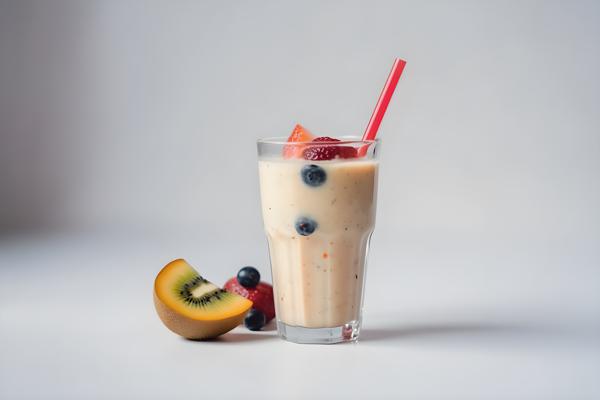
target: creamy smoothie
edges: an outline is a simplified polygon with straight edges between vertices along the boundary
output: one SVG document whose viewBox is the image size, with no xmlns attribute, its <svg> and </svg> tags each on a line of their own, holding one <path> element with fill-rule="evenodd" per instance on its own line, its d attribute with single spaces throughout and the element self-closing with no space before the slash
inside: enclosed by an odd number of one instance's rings
<svg viewBox="0 0 600 400">
<path fill-rule="evenodd" d="M 269 245 L 275 295 L 276 314 L 279 321 L 291 326 L 310 328 L 322 328 L 337 327 L 360 321 L 366 258 L 369 240 L 374 228 L 375 221 L 378 161 L 363 159 L 338 159 L 326 161 L 312 161 L 296 159 L 259 159 L 259 175 L 263 218 Z"/>
</svg>

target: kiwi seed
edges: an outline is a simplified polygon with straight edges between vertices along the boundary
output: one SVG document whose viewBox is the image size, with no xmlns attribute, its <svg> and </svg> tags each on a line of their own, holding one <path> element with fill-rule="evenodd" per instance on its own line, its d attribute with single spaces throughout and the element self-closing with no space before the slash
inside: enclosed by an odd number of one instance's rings
<svg viewBox="0 0 600 400">
<path fill-rule="evenodd" d="M 195 277 L 183 284 L 178 290 L 179 296 L 183 302 L 192 307 L 205 307 L 211 304 L 215 300 L 222 300 L 229 293 L 222 289 L 218 288 L 206 293 L 199 297 L 195 297 L 192 293 L 193 290 L 200 286 L 207 284 L 212 284 L 200 276 L 195 276 Z"/>
</svg>

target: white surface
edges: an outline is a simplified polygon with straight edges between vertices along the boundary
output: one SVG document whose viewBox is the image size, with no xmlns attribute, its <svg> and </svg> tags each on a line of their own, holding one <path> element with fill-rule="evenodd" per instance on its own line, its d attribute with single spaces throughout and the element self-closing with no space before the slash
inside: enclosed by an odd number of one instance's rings
<svg viewBox="0 0 600 400">
<path fill-rule="evenodd" d="M 273 331 L 254 333 L 239 328 L 214 342 L 192 342 L 178 338 L 161 324 L 152 307 L 151 292 L 154 275 L 170 258 L 185 257 L 212 281 L 220 284 L 246 262 L 258 266 L 268 278 L 265 243 L 260 237 L 235 246 L 227 242 L 207 241 L 200 231 L 163 234 L 103 234 L 3 237 L 0 248 L 0 398 L 80 399 L 85 398 L 285 398 L 440 398 L 597 399 L 600 395 L 600 340 L 598 264 L 587 254 L 563 264 L 560 251 L 549 250 L 544 258 L 487 246 L 481 241 L 470 241 L 470 252 L 457 251 L 464 239 L 455 239 L 436 249 L 427 249 L 420 240 L 385 243 L 375 235 L 368 277 L 364 329 L 359 344 L 326 346 L 296 345 L 279 340 Z"/>
</svg>

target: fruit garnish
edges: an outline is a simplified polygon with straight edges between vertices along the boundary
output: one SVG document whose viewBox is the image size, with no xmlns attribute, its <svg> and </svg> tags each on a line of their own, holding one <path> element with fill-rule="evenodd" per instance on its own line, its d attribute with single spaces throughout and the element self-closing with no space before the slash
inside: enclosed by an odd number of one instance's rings
<svg viewBox="0 0 600 400">
<path fill-rule="evenodd" d="M 287 142 L 294 143 L 311 142 L 314 137 L 308 130 L 298 123 L 294 128 L 294 129 L 290 136 L 288 137 Z M 292 158 L 301 158 L 305 146 L 301 144 L 294 144 L 292 145 L 285 145 L 283 149 L 283 157 L 287 159 Z"/>
<path fill-rule="evenodd" d="M 317 137 L 311 142 L 328 142 L 327 144 L 317 145 L 309 145 L 303 150 L 302 157 L 307 160 L 313 160 L 318 161 L 327 160 L 331 160 L 335 158 L 344 158 L 344 159 L 357 157 L 357 150 L 351 146 L 340 146 L 333 144 L 341 140 L 324 136 L 326 137 Z"/>
<path fill-rule="evenodd" d="M 205 279 L 190 265 L 184 259 L 178 259 L 169 263 L 160 271 L 155 280 L 153 297 L 157 313 L 164 324 L 172 331 L 186 338 L 193 339 L 203 339 L 214 338 L 231 330 L 243 321 L 247 312 L 252 306 L 252 301 L 236 294 L 225 291 Z"/>
<path fill-rule="evenodd" d="M 338 142 L 341 140 L 325 136 L 322 137 L 318 137 L 312 140 L 314 142 Z"/>
<path fill-rule="evenodd" d="M 300 124 L 296 124 L 292 133 L 288 138 L 288 142 L 309 142 L 313 140 L 314 139 L 314 135 L 307 129 Z"/>
<path fill-rule="evenodd" d="M 324 169 L 319 166 L 313 164 L 309 164 L 302 167 L 300 174 L 304 183 L 312 187 L 316 187 L 320 186 L 325 183 L 326 179 L 327 179 L 327 175 Z"/>
<path fill-rule="evenodd" d="M 295 223 L 295 228 L 298 233 L 303 236 L 307 236 L 311 235 L 315 231 L 318 226 L 317 222 L 307 217 L 299 217 Z"/>
<path fill-rule="evenodd" d="M 248 266 L 241 268 L 237 275 L 237 279 L 240 284 L 246 288 L 253 288 L 257 286 L 260 281 L 260 274 L 258 270 L 251 266 Z"/>
<path fill-rule="evenodd" d="M 264 313 L 258 309 L 252 308 L 246 316 L 244 320 L 244 324 L 246 328 L 252 331 L 258 331 L 262 329 L 266 324 L 266 317 Z"/>
<path fill-rule="evenodd" d="M 225 282 L 224 289 L 231 293 L 234 293 L 244 297 L 253 302 L 253 308 L 259 310 L 265 314 L 266 320 L 268 323 L 275 315 L 275 309 L 273 293 L 273 288 L 270 284 L 263 282 L 258 283 L 255 288 L 247 288 L 241 285 L 236 276 Z"/>
<path fill-rule="evenodd" d="M 332 146 L 309 146 L 303 150 L 302 157 L 306 160 L 318 161 L 331 160 L 337 157 L 339 153 L 338 147 Z"/>
<path fill-rule="evenodd" d="M 358 157 L 358 152 L 356 148 L 351 146 L 340 146 L 338 147 L 339 151 L 339 157 L 345 159 L 350 158 L 354 158 Z"/>
</svg>

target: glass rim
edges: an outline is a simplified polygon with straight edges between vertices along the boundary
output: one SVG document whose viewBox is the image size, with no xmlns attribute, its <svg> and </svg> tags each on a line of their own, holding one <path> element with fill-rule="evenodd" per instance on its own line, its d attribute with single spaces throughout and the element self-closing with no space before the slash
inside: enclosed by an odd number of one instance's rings
<svg viewBox="0 0 600 400">
<path fill-rule="evenodd" d="M 340 141 L 304 142 L 288 142 L 288 137 L 273 137 L 261 138 L 257 139 L 257 144 L 278 145 L 306 145 L 310 144 L 327 145 L 348 145 L 355 144 L 366 145 L 379 144 L 381 140 L 378 137 L 373 140 L 364 140 L 360 137 L 356 136 L 340 136 L 336 138 Z"/>
</svg>

